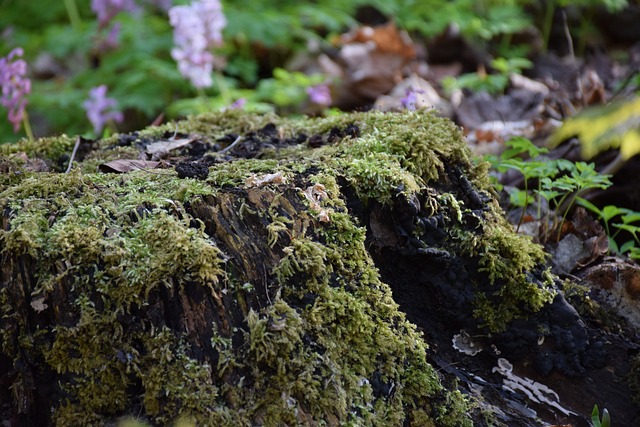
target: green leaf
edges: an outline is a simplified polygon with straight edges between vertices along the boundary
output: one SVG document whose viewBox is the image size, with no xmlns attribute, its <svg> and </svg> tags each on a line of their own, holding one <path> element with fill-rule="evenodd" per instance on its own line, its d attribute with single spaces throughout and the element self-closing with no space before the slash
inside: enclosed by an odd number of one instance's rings
<svg viewBox="0 0 640 427">
<path fill-rule="evenodd" d="M 602 219 L 608 222 L 609 221 L 613 218 L 619 215 L 621 215 L 627 212 L 627 209 L 621 208 L 614 205 L 606 205 L 602 210 L 600 215 Z"/>
<path fill-rule="evenodd" d="M 548 152 L 548 149 L 544 147 L 539 147 L 535 145 L 528 139 L 520 136 L 516 136 L 511 138 L 504 144 L 511 149 L 506 150 L 504 154 L 509 153 L 509 158 L 520 154 L 527 153 L 528 156 L 533 158 Z"/>
<path fill-rule="evenodd" d="M 555 162 L 556 164 L 558 169 L 564 171 L 572 171 L 576 169 L 576 166 L 574 162 L 564 159 L 559 159 Z"/>
<path fill-rule="evenodd" d="M 629 233 L 635 235 L 640 231 L 640 227 L 629 224 L 614 223 L 613 226 L 621 230 L 627 231 Z"/>
<path fill-rule="evenodd" d="M 619 252 L 617 253 L 624 254 L 628 252 L 632 250 L 631 249 L 635 247 L 635 244 L 636 242 L 632 240 L 625 242 L 621 247 L 620 245 Z"/>
<path fill-rule="evenodd" d="M 603 410 L 602 418 L 601 427 L 610 427 L 611 422 L 608 410 L 605 407 Z"/>
<path fill-rule="evenodd" d="M 628 0 L 603 0 L 603 2 L 609 12 L 617 12 L 621 11 L 628 6 Z"/>
<path fill-rule="evenodd" d="M 601 218 L 603 217 L 602 212 L 598 207 L 589 201 L 581 197 L 576 197 L 576 201 L 579 205 L 584 207 Z"/>
<path fill-rule="evenodd" d="M 510 195 L 510 201 L 511 205 L 518 207 L 523 207 L 530 203 L 532 200 L 531 196 L 527 192 L 523 190 L 516 190 L 512 192 L 511 191 Z"/>
<path fill-rule="evenodd" d="M 538 192 L 539 195 L 548 202 L 550 202 L 558 197 L 561 193 L 557 191 L 549 190 L 543 190 Z"/>
<path fill-rule="evenodd" d="M 635 246 L 633 247 L 631 247 L 628 255 L 633 259 L 637 259 L 636 260 L 640 259 L 640 248 Z"/>
<path fill-rule="evenodd" d="M 600 418 L 598 406 L 596 405 L 594 405 L 591 416 L 592 424 L 593 422 L 594 427 L 599 427 L 601 426 L 600 422 Z"/>
<path fill-rule="evenodd" d="M 612 237 L 608 236 L 609 249 L 611 253 L 612 252 L 618 254 L 622 253 L 619 248 L 619 247 L 617 243 Z"/>
<path fill-rule="evenodd" d="M 624 223 L 627 224 L 635 222 L 640 221 L 640 212 L 638 212 L 629 210 L 621 218 Z"/>
</svg>

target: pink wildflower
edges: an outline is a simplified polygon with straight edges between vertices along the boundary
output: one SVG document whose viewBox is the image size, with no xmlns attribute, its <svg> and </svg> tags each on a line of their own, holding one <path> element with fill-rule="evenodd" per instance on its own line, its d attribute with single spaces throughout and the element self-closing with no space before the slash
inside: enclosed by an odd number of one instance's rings
<svg viewBox="0 0 640 427">
<path fill-rule="evenodd" d="M 417 109 L 418 95 L 425 92 L 419 89 L 416 89 L 410 86 L 405 91 L 405 96 L 400 99 L 401 106 L 409 111 L 413 111 Z"/>
<path fill-rule="evenodd" d="M 31 82 L 26 76 L 27 66 L 25 61 L 21 59 L 11 60 L 15 57 L 21 57 L 23 54 L 23 48 L 15 48 L 10 52 L 6 58 L 0 58 L 0 86 L 2 90 L 2 95 L 0 99 L 0 103 L 8 110 L 8 120 L 14 125 L 14 132 L 18 132 L 24 116 L 27 102 L 26 95 L 30 93 L 31 89 Z"/>
<path fill-rule="evenodd" d="M 247 102 L 246 98 L 238 98 L 237 100 L 232 103 L 229 107 L 229 109 L 243 109 Z"/>
<path fill-rule="evenodd" d="M 211 76 L 213 69 L 215 58 L 209 50 L 222 44 L 222 31 L 226 24 L 226 19 L 222 11 L 222 7 L 219 0 L 198 0 L 187 6 L 174 6 L 169 11 L 170 22 L 174 29 L 174 40 L 175 46 L 170 53 L 177 62 L 180 73 L 191 81 L 196 88 L 210 87 L 213 83 Z"/>
<path fill-rule="evenodd" d="M 121 22 L 115 22 L 111 27 L 105 39 L 100 43 L 99 48 L 100 52 L 105 51 L 112 50 L 117 48 L 119 44 L 119 38 L 121 27 Z"/>
<path fill-rule="evenodd" d="M 98 136 L 108 121 L 120 122 L 123 120 L 123 116 L 122 112 L 116 110 L 117 106 L 117 102 L 115 99 L 106 97 L 107 87 L 105 84 L 97 87 L 92 88 L 89 93 L 89 99 L 84 102 L 83 105 L 87 113 L 87 116 L 94 127 L 94 132 Z"/>
<path fill-rule="evenodd" d="M 319 84 L 319 85 L 308 87 L 306 91 L 311 101 L 316 104 L 327 107 L 331 105 L 332 101 L 330 89 L 327 84 Z"/>
</svg>

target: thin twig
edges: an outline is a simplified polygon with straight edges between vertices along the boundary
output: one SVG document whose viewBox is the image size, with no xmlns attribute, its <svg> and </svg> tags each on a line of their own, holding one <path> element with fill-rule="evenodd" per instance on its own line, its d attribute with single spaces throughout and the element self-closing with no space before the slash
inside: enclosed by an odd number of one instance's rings
<svg viewBox="0 0 640 427">
<path fill-rule="evenodd" d="M 264 282 L 265 293 L 268 301 L 269 305 L 273 305 L 269 295 L 268 283 L 267 279 L 267 275 L 265 270 L 263 270 Z"/>
<path fill-rule="evenodd" d="M 602 169 L 599 173 L 603 175 L 614 175 L 625 165 L 627 161 L 619 151 L 617 156 Z"/>
<path fill-rule="evenodd" d="M 225 148 L 219 151 L 220 154 L 224 154 L 225 152 L 229 151 L 235 147 L 242 139 L 242 136 L 238 136 L 234 142 Z"/>
<path fill-rule="evenodd" d="M 27 111 L 26 108 L 23 113 L 23 118 L 22 118 L 24 129 L 29 141 L 33 141 L 34 139 L 33 133 L 30 124 Z"/>
<path fill-rule="evenodd" d="M 76 139 L 75 143 L 69 162 L 68 166 L 65 173 L 69 173 L 72 167 L 73 162 L 77 152 L 79 146 L 81 141 L 81 137 L 79 135 Z"/>
<path fill-rule="evenodd" d="M 561 13 L 563 21 L 563 25 L 565 36 L 567 39 L 569 53 L 571 57 L 575 64 L 575 56 L 572 38 L 570 32 L 568 25 L 567 17 L 566 12 L 562 9 Z"/>
</svg>

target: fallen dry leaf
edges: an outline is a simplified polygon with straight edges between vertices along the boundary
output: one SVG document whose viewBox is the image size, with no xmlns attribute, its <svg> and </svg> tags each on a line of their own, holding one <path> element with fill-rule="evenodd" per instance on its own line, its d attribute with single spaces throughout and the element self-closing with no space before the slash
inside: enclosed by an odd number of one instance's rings
<svg viewBox="0 0 640 427">
<path fill-rule="evenodd" d="M 329 212 L 324 208 L 320 206 L 320 202 L 328 197 L 323 184 L 317 183 L 311 186 L 310 186 L 303 192 L 305 197 L 309 201 L 311 205 L 311 209 L 318 211 L 318 220 L 321 222 L 326 223 L 330 222 L 330 217 Z"/>
<path fill-rule="evenodd" d="M 591 105 L 604 104 L 606 103 L 607 99 L 605 87 L 599 75 L 593 70 L 587 70 L 584 75 L 581 76 L 580 81 L 580 89 L 582 93 L 582 100 L 585 106 Z"/>
<path fill-rule="evenodd" d="M 159 141 L 149 144 L 145 149 L 146 153 L 154 158 L 154 156 L 157 157 L 163 153 L 167 153 L 168 152 L 192 143 L 196 139 L 188 138 L 187 138 L 173 140 L 171 139 Z"/>
<path fill-rule="evenodd" d="M 392 53 L 410 59 L 415 56 L 416 51 L 411 40 L 406 32 L 398 30 L 393 21 L 377 27 L 363 26 L 341 36 L 341 43 L 346 44 L 360 43 L 364 44 L 369 43 L 374 43 L 378 52 L 383 53 Z"/>
<path fill-rule="evenodd" d="M 416 48 L 406 32 L 398 30 L 394 23 L 391 22 L 385 25 L 374 27 L 361 27 L 342 36 L 340 40 L 341 48 L 338 61 L 343 71 L 343 90 L 338 104 L 352 104 L 360 102 L 362 98 L 370 100 L 376 99 L 379 95 L 388 93 L 402 77 L 403 67 L 416 57 Z"/>
<path fill-rule="evenodd" d="M 318 203 L 324 199 L 329 198 L 325 190 L 325 185 L 317 183 L 312 186 L 308 187 L 304 192 L 305 196 L 310 202 L 314 203 Z"/>
<path fill-rule="evenodd" d="M 48 164 L 42 159 L 38 158 L 31 159 L 25 152 L 18 152 L 10 156 L 18 158 L 25 161 L 24 170 L 31 172 L 49 172 L 50 168 Z M 0 167 L 0 173 L 7 173 L 8 169 L 6 165 L 4 167 Z"/>
<path fill-rule="evenodd" d="M 514 89 L 507 94 L 495 98 L 485 92 L 479 92 L 463 99 L 456 111 L 459 122 L 464 128 L 470 130 L 479 128 L 486 122 L 519 122 L 526 121 L 531 123 L 543 112 L 543 107 L 544 95 L 538 92 L 534 92 L 523 89 Z"/>
<path fill-rule="evenodd" d="M 139 160 L 125 159 L 119 159 L 106 163 L 102 164 L 98 166 L 99 171 L 106 173 L 124 173 L 137 170 L 146 169 L 153 169 L 158 167 L 162 162 L 156 161 Z"/>
<path fill-rule="evenodd" d="M 565 222 L 562 230 L 563 238 L 554 249 L 548 250 L 552 255 L 552 262 L 554 265 L 554 272 L 561 274 L 569 274 L 577 269 L 581 269 L 591 264 L 602 257 L 609 249 L 608 238 L 603 227 L 595 220 L 590 216 L 584 208 L 580 207 L 575 209 L 573 216 L 570 221 Z"/>
<path fill-rule="evenodd" d="M 275 184 L 281 184 L 285 182 L 285 178 L 281 172 L 275 172 L 277 173 L 266 174 L 259 178 L 254 174 L 247 179 L 245 183 L 248 187 L 261 187 L 270 183 Z"/>
</svg>

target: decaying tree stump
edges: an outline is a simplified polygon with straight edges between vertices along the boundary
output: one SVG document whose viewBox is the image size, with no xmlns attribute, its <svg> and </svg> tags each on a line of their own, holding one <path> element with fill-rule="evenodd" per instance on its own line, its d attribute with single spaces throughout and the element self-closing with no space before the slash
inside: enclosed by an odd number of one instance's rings
<svg viewBox="0 0 640 427">
<path fill-rule="evenodd" d="M 451 368 L 451 357 L 468 358 L 483 347 L 493 360 L 531 360 L 543 371 L 579 376 L 582 370 L 606 365 L 600 346 L 558 291 L 557 282 L 545 269 L 542 250 L 511 230 L 492 195 L 484 166 L 472 163 L 460 132 L 451 123 L 425 112 L 352 114 L 324 119 L 291 120 L 231 112 L 199 117 L 97 142 L 81 142 L 79 162 L 68 175 L 63 173 L 74 141 L 64 137 L 1 147 L 3 227 L 0 236 L 2 262 L 0 383 L 1 417 L 15 425 L 96 425 L 129 416 L 164 426 L 181 416 L 193 418 L 199 425 L 468 425 L 485 417 L 498 422 L 538 425 L 535 413 L 501 408 L 472 395 L 470 375 Z M 574 410 L 549 406 L 547 414 L 575 417 Z M 431 350 L 408 316 L 433 341 Z M 455 376 L 463 381 L 460 391 L 449 380 Z"/>
</svg>

